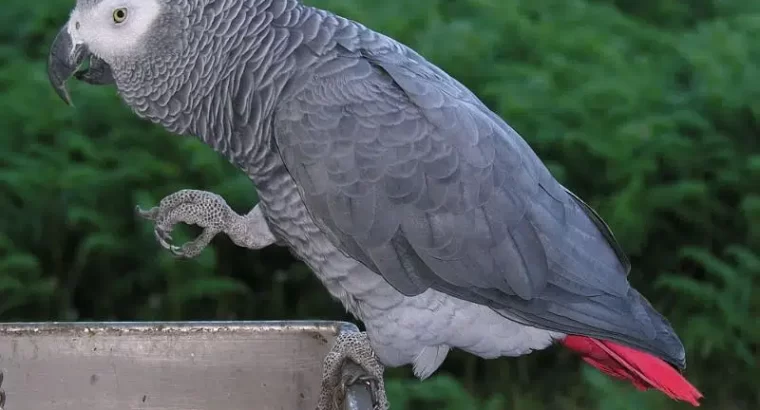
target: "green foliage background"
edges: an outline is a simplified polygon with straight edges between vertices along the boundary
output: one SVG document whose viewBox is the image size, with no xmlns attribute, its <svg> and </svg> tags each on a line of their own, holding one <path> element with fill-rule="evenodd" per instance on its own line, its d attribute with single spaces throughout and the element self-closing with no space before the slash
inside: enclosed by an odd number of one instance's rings
<svg viewBox="0 0 760 410">
<path fill-rule="evenodd" d="M 704 409 L 759 409 L 760 278 L 760 2 L 728 0 L 312 0 L 316 4 L 365 23 L 409 44 L 469 86 L 528 140 L 563 183 L 582 196 L 604 216 L 633 259 L 632 281 L 674 324 L 688 349 L 688 376 L 705 394 Z M 72 84 L 76 109 L 67 109 L 48 86 L 45 69 L 46 49 L 74 3 L 70 0 L 38 1 L 4 0 L 0 13 L 0 320 L 43 320 L 350 319 L 303 265 L 292 260 L 287 250 L 275 248 L 254 252 L 239 249 L 221 235 L 198 259 L 180 262 L 158 248 L 148 224 L 134 217 L 134 205 L 153 206 L 166 194 L 182 188 L 206 189 L 222 194 L 239 213 L 249 210 L 257 199 L 249 180 L 198 141 L 173 136 L 135 117 L 118 99 L 113 89 Z M 421 383 L 410 379 L 410 369 L 391 369 L 389 391 L 395 409 L 687 409 L 657 393 L 642 393 L 599 374 L 559 348 L 516 359 L 481 360 L 455 352 L 435 378 Z M 188 228 L 178 240 L 186 240 L 197 232 Z"/>
</svg>

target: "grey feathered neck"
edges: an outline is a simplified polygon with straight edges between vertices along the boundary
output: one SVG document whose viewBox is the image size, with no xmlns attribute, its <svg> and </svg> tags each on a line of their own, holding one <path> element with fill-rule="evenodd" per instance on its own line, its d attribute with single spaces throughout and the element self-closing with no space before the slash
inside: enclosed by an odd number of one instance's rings
<svg viewBox="0 0 760 410">
<path fill-rule="evenodd" d="M 197 136 L 215 148 L 241 124 L 234 111 L 245 105 L 246 94 L 271 86 L 272 79 L 265 75 L 285 57 L 282 42 L 291 38 L 281 29 L 298 21 L 302 5 L 296 0 L 166 0 L 166 12 L 153 28 L 155 34 L 146 45 L 145 52 L 136 59 L 115 64 L 113 70 L 117 86 L 122 97 L 140 116 L 162 125 L 174 133 Z"/>
</svg>

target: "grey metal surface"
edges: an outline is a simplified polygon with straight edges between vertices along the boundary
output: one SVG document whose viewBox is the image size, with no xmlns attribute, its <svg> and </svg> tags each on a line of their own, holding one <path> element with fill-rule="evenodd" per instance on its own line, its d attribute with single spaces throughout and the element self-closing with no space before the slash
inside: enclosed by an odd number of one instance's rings
<svg viewBox="0 0 760 410">
<path fill-rule="evenodd" d="M 338 322 L 164 322 L 160 323 L 37 323 L 0 325 L 0 370 L 4 372 L 3 388 L 6 393 L 5 410 L 114 410 L 139 409 L 172 410 L 275 410 L 314 409 L 320 386 L 321 362 L 338 333 L 358 331 L 354 324 Z M 364 385 L 358 384 L 349 389 L 345 408 L 353 410 L 369 409 L 371 400 Z"/>
</svg>

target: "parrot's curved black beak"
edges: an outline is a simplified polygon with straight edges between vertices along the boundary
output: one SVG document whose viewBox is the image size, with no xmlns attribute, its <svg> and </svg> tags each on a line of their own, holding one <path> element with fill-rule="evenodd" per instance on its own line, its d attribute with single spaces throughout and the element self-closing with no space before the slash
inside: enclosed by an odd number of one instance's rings
<svg viewBox="0 0 760 410">
<path fill-rule="evenodd" d="M 84 44 L 75 44 L 66 25 L 59 32 L 54 40 L 49 53 L 48 62 L 48 75 L 51 85 L 62 100 L 69 105 L 73 104 L 65 84 L 67 80 L 73 76 L 82 81 L 95 85 L 113 84 L 114 80 L 110 66 L 101 59 L 91 54 Z M 89 61 L 89 66 L 85 69 L 80 69 L 81 64 Z"/>
<path fill-rule="evenodd" d="M 59 32 L 55 38 L 51 47 L 48 58 L 48 75 L 50 83 L 58 95 L 67 105 L 71 105 L 72 102 L 65 84 L 68 79 L 76 72 L 78 68 L 90 53 L 84 45 L 74 43 L 66 25 Z"/>
</svg>

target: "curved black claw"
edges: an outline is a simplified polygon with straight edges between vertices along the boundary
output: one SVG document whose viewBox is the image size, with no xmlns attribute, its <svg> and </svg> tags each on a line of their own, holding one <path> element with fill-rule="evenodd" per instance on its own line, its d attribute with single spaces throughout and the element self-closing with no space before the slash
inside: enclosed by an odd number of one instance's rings
<svg viewBox="0 0 760 410">
<path fill-rule="evenodd" d="M 170 232 L 162 227 L 157 223 L 160 209 L 159 207 L 155 207 L 145 210 L 138 205 L 135 208 L 136 212 L 139 216 L 154 222 L 154 235 L 157 241 L 163 248 L 175 254 L 180 248 L 171 244 L 172 238 Z"/>
</svg>

